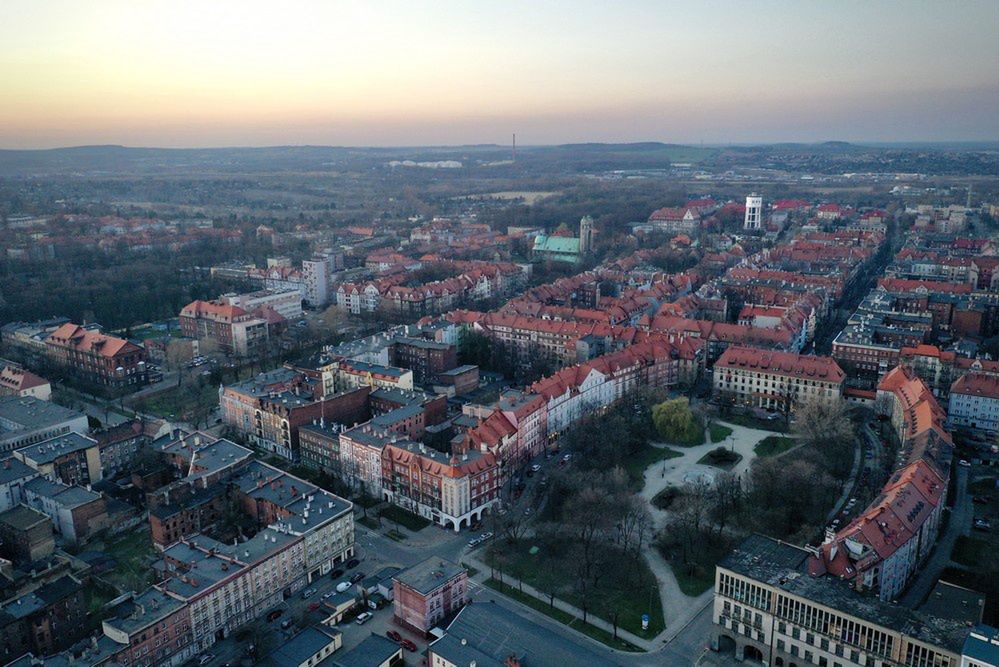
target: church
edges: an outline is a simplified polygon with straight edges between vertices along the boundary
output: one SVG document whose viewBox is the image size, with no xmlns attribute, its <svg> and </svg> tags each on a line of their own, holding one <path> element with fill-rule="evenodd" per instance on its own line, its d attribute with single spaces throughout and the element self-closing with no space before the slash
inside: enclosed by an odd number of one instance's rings
<svg viewBox="0 0 999 667">
<path fill-rule="evenodd" d="M 564 225 L 552 235 L 542 234 L 535 236 L 532 251 L 533 261 L 553 261 L 577 264 L 592 250 L 593 222 L 591 216 L 584 216 L 579 222 L 579 237 L 573 237 L 567 236 L 560 232 L 566 229 Z"/>
</svg>

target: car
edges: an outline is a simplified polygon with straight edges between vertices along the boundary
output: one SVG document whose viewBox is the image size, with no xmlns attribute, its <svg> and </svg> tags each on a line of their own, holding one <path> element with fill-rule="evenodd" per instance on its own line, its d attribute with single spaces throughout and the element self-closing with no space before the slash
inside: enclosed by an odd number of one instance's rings
<svg viewBox="0 0 999 667">
<path fill-rule="evenodd" d="M 535 473 L 540 471 L 541 469 L 541 465 L 539 464 L 535 464 L 531 466 L 530 470 Z"/>
<path fill-rule="evenodd" d="M 370 620 L 374 615 L 370 612 L 363 612 L 358 615 L 355 622 L 359 625 L 363 624 Z"/>
<path fill-rule="evenodd" d="M 973 498 L 973 502 L 977 504 L 987 504 L 989 503 L 989 499 L 983 496 L 974 496 Z"/>
<path fill-rule="evenodd" d="M 303 591 L 301 595 L 301 599 L 308 599 L 314 595 L 315 595 L 316 591 L 314 588 L 308 588 Z"/>
<path fill-rule="evenodd" d="M 336 587 L 336 592 L 341 593 L 345 592 L 350 589 L 353 584 L 348 581 L 338 583 Z"/>
<path fill-rule="evenodd" d="M 356 559 L 352 559 L 346 563 L 346 568 L 348 569 L 352 569 L 356 567 L 360 564 L 360 560 L 355 558 Z"/>
<path fill-rule="evenodd" d="M 392 630 L 388 630 L 385 635 L 390 639 L 398 643 L 402 640 L 402 636 L 399 632 Z"/>
<path fill-rule="evenodd" d="M 281 629 L 286 629 L 291 628 L 294 622 L 293 620 L 289 618 L 282 621 L 281 625 Z"/>
<path fill-rule="evenodd" d="M 322 597 L 323 600 L 326 600 L 332 596 L 336 591 L 330 591 L 323 594 Z"/>
<path fill-rule="evenodd" d="M 983 519 L 976 519 L 974 522 L 974 528 L 979 530 L 988 531 L 991 529 L 991 525 L 990 521 Z"/>
<path fill-rule="evenodd" d="M 318 610 L 321 606 L 319 602 L 311 602 L 308 607 L 308 611 L 311 612 Z"/>
<path fill-rule="evenodd" d="M 960 459 L 962 460 L 959 460 L 958 465 L 964 467 L 971 467 L 971 466 L 970 462 L 964 459 Z"/>
<path fill-rule="evenodd" d="M 404 648 L 408 651 L 415 652 L 417 648 L 416 644 L 408 639 L 404 638 L 398 643 Z"/>
<path fill-rule="evenodd" d="M 266 617 L 267 621 L 270 622 L 274 621 L 282 615 L 284 610 L 282 609 L 275 609 L 268 613 Z"/>
<path fill-rule="evenodd" d="M 365 575 L 363 572 L 355 572 L 350 578 L 350 583 L 356 583 L 364 579 Z"/>
<path fill-rule="evenodd" d="M 528 516 L 531 515 L 532 511 L 532 508 L 530 507 L 526 507 L 524 511 L 524 516 Z"/>
<path fill-rule="evenodd" d="M 344 574 L 345 573 L 343 569 L 336 569 L 332 571 L 331 576 L 332 579 L 337 579 L 341 578 Z"/>
<path fill-rule="evenodd" d="M 467 542 L 469 548 L 473 548 L 477 546 L 480 542 L 480 538 L 474 538 L 470 540 Z"/>
<path fill-rule="evenodd" d="M 491 532 L 486 532 L 481 535 L 479 539 L 482 541 L 485 541 L 490 539 L 495 535 Z"/>
<path fill-rule="evenodd" d="M 199 657 L 198 661 L 198 665 L 202 666 L 208 664 L 216 657 L 212 654 L 206 654 Z"/>
</svg>

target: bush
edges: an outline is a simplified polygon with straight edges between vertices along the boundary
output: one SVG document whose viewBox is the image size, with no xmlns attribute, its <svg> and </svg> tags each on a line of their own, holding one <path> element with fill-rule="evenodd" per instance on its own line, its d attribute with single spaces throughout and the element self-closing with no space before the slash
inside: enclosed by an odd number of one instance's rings
<svg viewBox="0 0 999 667">
<path fill-rule="evenodd" d="M 718 447 L 705 454 L 698 462 L 698 463 L 725 468 L 729 468 L 735 465 L 742 459 L 741 455 L 724 447 Z"/>
<path fill-rule="evenodd" d="M 709 434 L 711 442 L 715 444 L 724 440 L 733 433 L 733 429 L 727 426 L 726 426 L 712 422 L 709 427 Z"/>
<path fill-rule="evenodd" d="M 664 401 L 652 407 L 652 416 L 653 422 L 660 436 L 668 442 L 685 446 L 695 446 L 704 443 L 704 431 L 702 423 L 689 407 L 689 400 L 685 397 L 681 397 Z"/>
</svg>

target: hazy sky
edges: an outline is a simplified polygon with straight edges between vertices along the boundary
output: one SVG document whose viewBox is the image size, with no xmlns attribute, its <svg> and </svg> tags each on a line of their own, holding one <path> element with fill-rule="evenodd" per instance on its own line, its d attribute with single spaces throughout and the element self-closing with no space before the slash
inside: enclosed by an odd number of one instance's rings
<svg viewBox="0 0 999 667">
<path fill-rule="evenodd" d="M 436 2 L 248 0 L 0 0 L 0 147 L 43 147 L 103 143 L 154 146 L 207 146 L 287 144 L 400 145 L 508 142 L 512 131 L 523 144 L 599 141 L 735 142 L 789 140 L 999 140 L 999 1 L 785 1 L 597 2 L 491 1 Z"/>
</svg>

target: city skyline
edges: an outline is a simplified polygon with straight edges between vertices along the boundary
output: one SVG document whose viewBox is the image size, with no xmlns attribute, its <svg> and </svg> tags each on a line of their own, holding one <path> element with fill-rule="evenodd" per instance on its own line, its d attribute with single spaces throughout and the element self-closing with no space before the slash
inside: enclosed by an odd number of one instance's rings
<svg viewBox="0 0 999 667">
<path fill-rule="evenodd" d="M 999 75 L 991 65 L 999 60 L 999 16 L 987 2 L 921 6 L 917 13 L 903 3 L 758 3 L 754 5 L 632 2 L 612 7 L 595 4 L 445 4 L 418 10 L 400 3 L 304 3 L 278 8 L 261 3 L 97 3 L 82 5 L 55 1 L 5 3 L 0 31 L 0 86 L 9 94 L 0 114 L 0 148 L 37 148 L 104 143 L 173 147 L 306 144 L 393 146 L 508 142 L 512 131 L 524 145 L 590 141 L 643 141 L 729 143 L 788 141 L 983 141 L 999 139 Z"/>
</svg>

